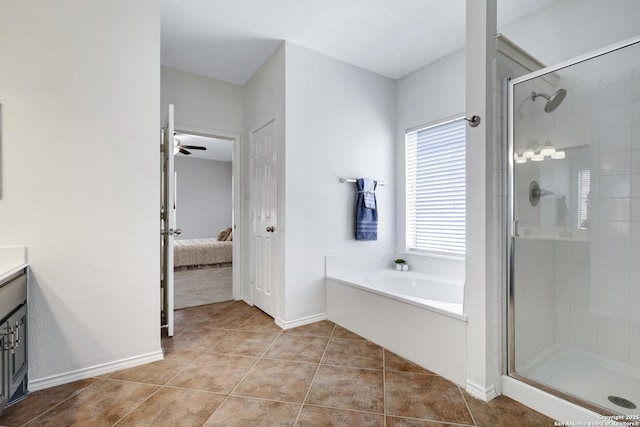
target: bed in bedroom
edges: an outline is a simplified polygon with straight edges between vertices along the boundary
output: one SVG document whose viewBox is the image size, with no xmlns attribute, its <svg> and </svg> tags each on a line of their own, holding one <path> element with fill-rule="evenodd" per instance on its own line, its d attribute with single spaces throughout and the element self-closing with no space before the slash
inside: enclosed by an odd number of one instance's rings
<svg viewBox="0 0 640 427">
<path fill-rule="evenodd" d="M 220 236 L 216 238 L 186 239 L 176 239 L 174 247 L 174 268 L 185 267 L 194 267 L 216 265 L 223 265 L 232 263 L 232 255 L 233 243 L 230 237 L 223 237 L 223 240 L 219 240 Z"/>
</svg>

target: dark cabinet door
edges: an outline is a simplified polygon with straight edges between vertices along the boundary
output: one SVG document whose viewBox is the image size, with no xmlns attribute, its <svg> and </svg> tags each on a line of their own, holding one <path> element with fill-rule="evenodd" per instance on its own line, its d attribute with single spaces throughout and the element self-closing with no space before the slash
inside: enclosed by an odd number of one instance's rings
<svg viewBox="0 0 640 427">
<path fill-rule="evenodd" d="M 27 353 L 26 349 L 27 345 L 27 305 L 23 304 L 19 310 L 8 318 L 6 323 L 9 330 L 13 330 L 12 349 L 4 353 L 8 359 L 8 367 L 9 397 L 12 397 L 25 379 L 27 370 Z"/>
<path fill-rule="evenodd" d="M 9 346 L 9 339 L 7 322 L 2 322 L 0 325 L 0 414 L 5 406 L 9 398 L 9 376 L 7 370 L 8 361 L 6 348 Z"/>
</svg>

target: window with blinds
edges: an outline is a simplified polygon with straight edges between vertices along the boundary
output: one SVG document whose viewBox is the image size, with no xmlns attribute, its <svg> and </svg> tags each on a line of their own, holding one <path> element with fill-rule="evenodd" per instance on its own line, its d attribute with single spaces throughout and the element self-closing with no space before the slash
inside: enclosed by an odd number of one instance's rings
<svg viewBox="0 0 640 427">
<path fill-rule="evenodd" d="M 466 174 L 465 157 L 465 121 L 463 117 L 415 130 L 408 131 L 405 135 L 406 150 L 407 230 L 407 249 L 411 251 L 429 252 L 453 255 L 465 255 L 465 217 L 466 211 L 465 190 L 466 186 L 465 179 Z"/>
<path fill-rule="evenodd" d="M 585 229 L 589 227 L 588 220 L 588 203 L 590 188 L 590 169 L 585 169 L 583 170 L 579 170 L 578 175 L 578 228 Z"/>
</svg>

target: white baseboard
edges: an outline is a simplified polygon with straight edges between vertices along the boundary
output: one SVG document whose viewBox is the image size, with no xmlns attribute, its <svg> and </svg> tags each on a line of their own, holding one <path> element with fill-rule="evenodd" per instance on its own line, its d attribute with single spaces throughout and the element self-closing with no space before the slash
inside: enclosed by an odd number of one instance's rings
<svg viewBox="0 0 640 427">
<path fill-rule="evenodd" d="M 285 321 L 278 317 L 275 319 L 275 323 L 284 330 L 290 329 L 301 326 L 313 323 L 327 319 L 327 313 L 321 313 L 319 314 L 305 317 L 297 319 L 290 321 Z"/>
<path fill-rule="evenodd" d="M 482 387 L 476 384 L 471 381 L 467 380 L 465 386 L 465 390 L 474 397 L 487 402 L 497 397 L 498 395 L 496 388 L 493 384 L 487 388 Z"/>
<path fill-rule="evenodd" d="M 28 382 L 28 390 L 32 392 L 80 380 L 110 373 L 119 370 L 129 368 L 164 359 L 162 350 L 155 352 L 141 355 L 119 360 L 98 365 L 74 371 L 38 379 L 30 379 Z"/>
</svg>

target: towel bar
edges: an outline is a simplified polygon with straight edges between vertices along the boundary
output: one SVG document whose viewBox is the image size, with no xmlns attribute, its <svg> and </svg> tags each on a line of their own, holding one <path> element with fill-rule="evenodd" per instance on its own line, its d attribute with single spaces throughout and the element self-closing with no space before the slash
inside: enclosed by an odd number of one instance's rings
<svg viewBox="0 0 640 427">
<path fill-rule="evenodd" d="M 344 178 L 339 178 L 339 182 L 342 183 L 347 183 L 347 182 L 351 183 L 355 183 L 356 181 L 356 179 Z M 387 185 L 387 183 L 378 181 L 377 184 L 381 186 Z"/>
</svg>

